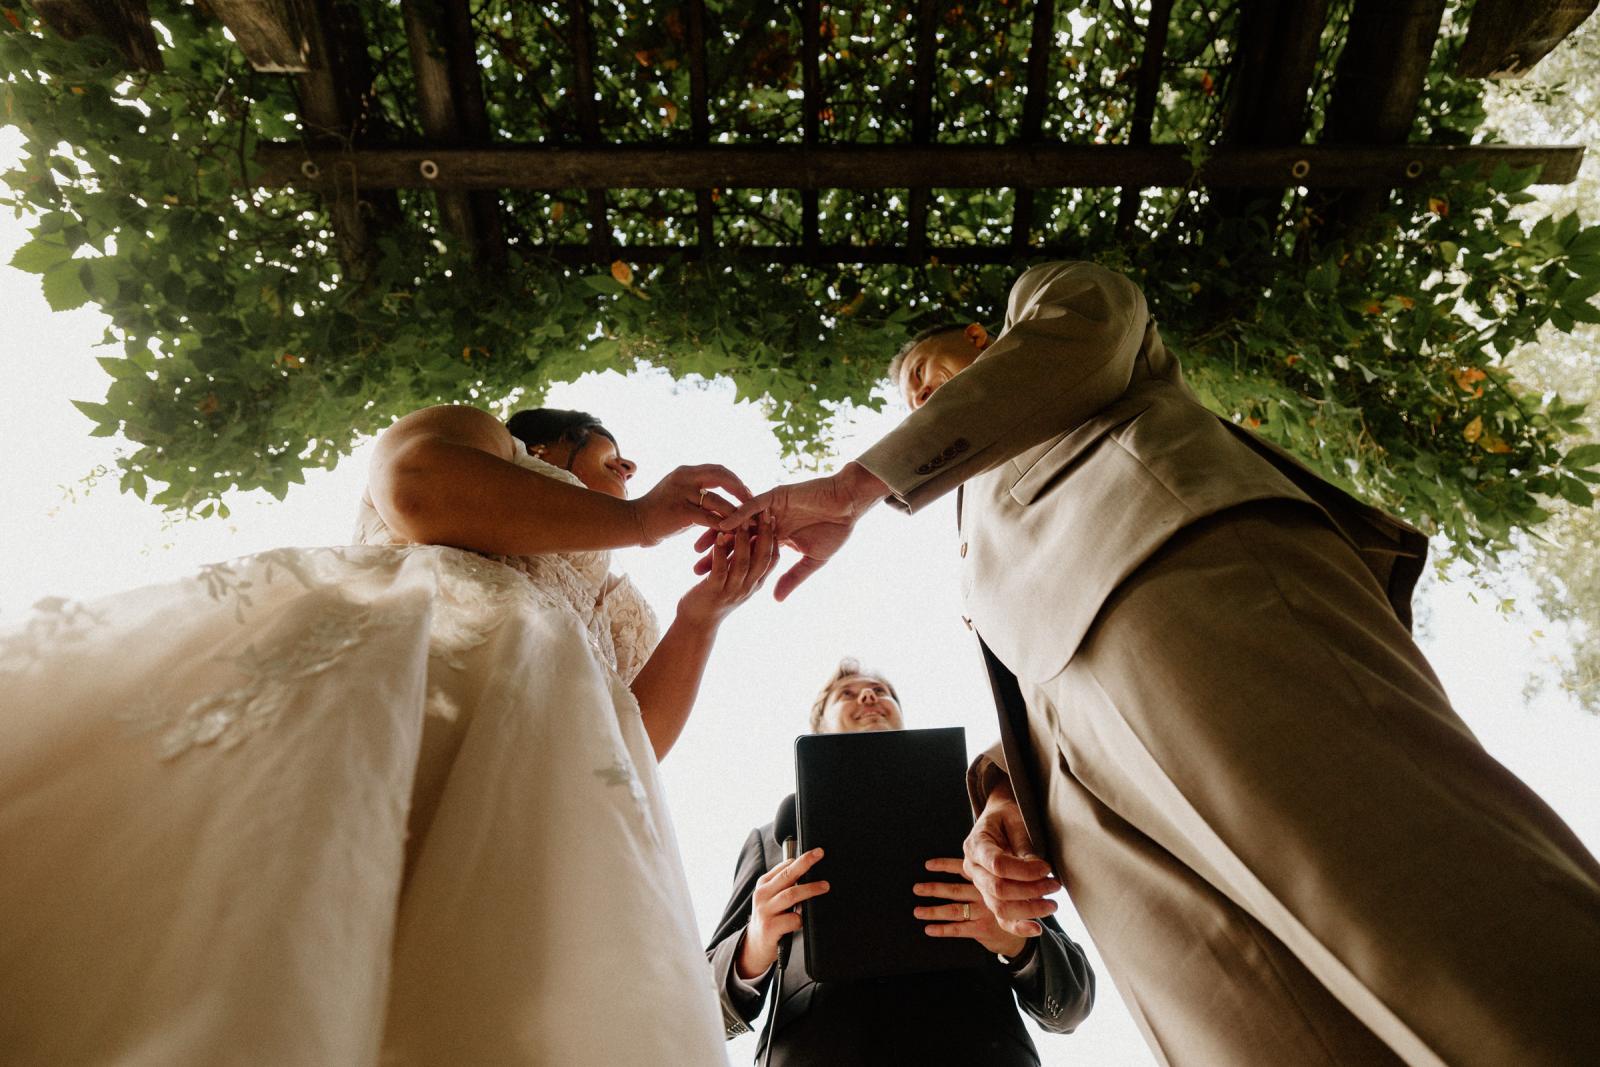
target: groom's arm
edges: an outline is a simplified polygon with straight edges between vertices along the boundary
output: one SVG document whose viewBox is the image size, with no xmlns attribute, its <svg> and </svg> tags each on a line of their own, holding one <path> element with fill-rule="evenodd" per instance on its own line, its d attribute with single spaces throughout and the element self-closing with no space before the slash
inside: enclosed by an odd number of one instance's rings
<svg viewBox="0 0 1600 1067">
<path fill-rule="evenodd" d="M 1031 268 L 1012 286 L 1007 327 L 972 365 L 943 384 L 930 400 L 856 460 L 888 487 L 892 500 L 910 512 L 917 510 L 965 480 L 1079 424 L 1122 394 L 1128 387 L 1149 319 L 1144 296 L 1128 278 L 1088 262 L 1057 262 Z"/>
</svg>

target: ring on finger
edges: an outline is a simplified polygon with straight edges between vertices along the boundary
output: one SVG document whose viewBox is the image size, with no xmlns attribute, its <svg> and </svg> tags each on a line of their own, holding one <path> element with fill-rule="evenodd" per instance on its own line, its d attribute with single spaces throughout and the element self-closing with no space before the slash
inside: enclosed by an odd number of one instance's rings
<svg viewBox="0 0 1600 1067">
<path fill-rule="evenodd" d="M 704 506 L 704 502 L 707 490 L 703 488 L 699 491 L 698 504 L 702 509 Z"/>
<path fill-rule="evenodd" d="M 961 905 L 962 913 L 962 919 L 965 921 L 970 921 L 972 917 L 970 903 L 964 901 Z"/>
</svg>

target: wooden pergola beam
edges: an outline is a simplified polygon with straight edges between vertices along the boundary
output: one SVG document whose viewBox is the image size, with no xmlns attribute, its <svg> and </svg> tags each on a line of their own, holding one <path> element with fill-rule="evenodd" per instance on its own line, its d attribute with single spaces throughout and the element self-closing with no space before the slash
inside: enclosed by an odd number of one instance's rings
<svg viewBox="0 0 1600 1067">
<path fill-rule="evenodd" d="M 1026 144 L 1037 143 L 1041 133 L 1050 90 L 1050 62 L 1052 58 L 1055 14 L 1054 0 L 1036 0 L 1030 36 L 1023 114 L 1018 140 Z M 1034 202 L 1034 190 L 1026 187 L 1014 190 L 1013 215 L 1010 238 L 1013 253 L 1019 258 L 1025 256 L 1031 242 L 1031 230 Z"/>
<path fill-rule="evenodd" d="M 1147 22 L 1146 41 L 1141 60 L 1128 144 L 1134 147 L 1149 146 L 1157 93 L 1159 86 L 1174 0 L 1153 0 Z M 1141 186 L 1129 185 L 1123 188 L 1118 207 L 1117 231 L 1125 234 L 1131 230 L 1136 220 L 1141 198 Z"/>
<path fill-rule="evenodd" d="M 488 118 L 482 79 L 482 68 L 477 56 L 476 40 L 472 24 L 469 0 L 444 0 L 444 32 L 458 119 L 468 145 L 485 146 L 492 144 L 493 138 Z M 507 257 L 507 247 L 498 194 L 479 190 L 471 198 L 479 249 L 483 262 L 496 267 L 504 265 Z"/>
<path fill-rule="evenodd" d="M 208 9 L 227 27 L 254 70 L 271 73 L 304 73 L 310 70 L 315 60 L 312 40 L 306 28 L 313 18 L 305 0 L 207 0 Z"/>
<path fill-rule="evenodd" d="M 328 161 L 318 183 L 327 204 L 339 258 L 346 272 L 360 280 L 370 272 L 375 254 L 367 214 L 362 209 L 362 188 L 367 185 L 348 149 L 360 140 L 368 124 L 369 110 L 363 107 L 362 95 L 371 80 L 365 42 L 358 19 L 342 16 L 331 0 L 307 0 L 303 10 L 303 31 L 309 47 L 307 70 L 294 76 L 298 109 L 307 139 L 302 151 L 316 152 Z M 378 214 L 391 217 L 400 213 L 394 192 L 385 193 Z"/>
<path fill-rule="evenodd" d="M 105 38 L 117 47 L 131 68 L 148 71 L 161 71 L 164 67 L 158 44 L 150 22 L 148 0 L 34 0 L 32 7 L 45 24 L 68 41 L 75 41 L 87 34 Z"/>
<path fill-rule="evenodd" d="M 581 143 L 592 148 L 603 143 L 596 100 L 593 67 L 593 44 L 587 0 L 568 0 L 570 43 L 574 64 L 575 102 L 579 117 Z M 611 243 L 605 191 L 608 183 L 570 183 L 585 186 L 589 233 L 589 246 L 595 256 L 604 260 Z M 519 186 L 494 185 L 482 188 L 515 188 Z"/>
<path fill-rule="evenodd" d="M 821 101 L 819 55 L 821 47 L 820 34 L 820 0 L 801 0 L 802 38 L 803 144 L 812 149 L 819 143 Z M 801 230 L 803 247 L 815 253 L 820 243 L 819 207 L 817 190 L 813 188 L 801 191 Z"/>
<path fill-rule="evenodd" d="M 1342 53 L 1337 63 L 1321 138 L 1324 145 L 1354 144 L 1385 145 L 1403 143 L 1409 135 L 1441 25 L 1446 0 L 1355 0 Z M 1376 213 L 1387 199 L 1384 192 L 1368 188 L 1316 199 L 1312 211 L 1322 219 L 1322 231 L 1336 237 Z"/>
<path fill-rule="evenodd" d="M 471 34 L 470 15 L 464 0 L 402 0 L 401 8 L 415 81 L 422 127 L 431 142 L 459 147 L 489 145 L 488 126 Z M 490 192 L 436 188 L 435 193 L 441 221 L 479 263 L 499 263 L 505 259 L 503 232 L 500 226 L 497 198 Z"/>
<path fill-rule="evenodd" d="M 437 12 L 437 6 L 424 0 L 402 0 L 401 7 L 423 130 L 429 141 L 458 148 L 464 144 L 441 25 L 429 16 Z M 475 259 L 480 255 L 472 204 L 466 191 L 442 187 L 435 190 L 436 205 L 443 228 L 460 241 Z"/>
<path fill-rule="evenodd" d="M 914 146 L 928 146 L 932 137 L 932 103 L 935 72 L 937 16 L 942 6 L 937 0 L 919 0 L 911 23 L 914 35 L 913 56 L 913 88 L 911 126 L 911 141 Z M 930 197 L 928 187 L 919 183 L 910 189 L 908 213 L 908 247 L 919 256 L 926 244 L 926 224 Z M 901 172 L 899 186 L 911 184 L 904 179 L 916 171 Z"/>
<path fill-rule="evenodd" d="M 952 265 L 1011 263 L 1017 259 L 1007 245 L 926 246 L 916 253 L 907 246 L 871 246 L 844 244 L 821 245 L 812 251 L 797 245 L 726 245 L 720 252 L 745 260 L 782 265 L 797 264 L 921 265 L 931 261 Z M 629 245 L 613 248 L 612 255 L 633 264 L 662 263 L 677 257 L 688 259 L 703 258 L 697 245 Z M 548 257 L 563 264 L 576 266 L 607 263 L 609 259 L 596 259 L 585 244 L 564 244 L 533 249 L 531 254 Z M 1051 256 L 1061 258 L 1081 258 L 1087 253 L 1084 247 L 1051 243 L 1031 250 L 1029 256 Z"/>
<path fill-rule="evenodd" d="M 279 141 L 257 146 L 260 186 L 318 185 L 341 162 L 355 166 L 365 187 L 554 190 L 573 188 L 708 189 L 712 188 L 905 189 L 909 175 L 926 188 L 1057 188 L 1186 186 L 1194 181 L 1218 187 L 1288 187 L 1389 189 L 1432 179 L 1444 167 L 1542 166 L 1541 183 L 1564 184 L 1574 180 L 1585 149 L 1581 146 L 1306 145 L 1216 149 L 1196 171 L 1187 146 L 1023 145 L 844 145 L 744 147 L 718 144 L 705 147 L 611 146 L 591 149 L 509 144 L 485 148 L 414 147 L 341 150 Z"/>
<path fill-rule="evenodd" d="M 709 115 L 709 90 L 707 70 L 706 15 L 704 0 L 689 0 L 687 26 L 690 93 L 691 141 L 699 147 L 709 143 L 710 134 Z M 697 243 L 703 253 L 709 253 L 714 243 L 714 223 L 712 194 L 710 189 L 697 189 L 696 194 Z"/>
<path fill-rule="evenodd" d="M 1596 10 L 1600 0 L 1479 0 L 1474 8 L 1456 68 L 1458 75 L 1480 78 L 1519 78 L 1526 74 Z"/>
</svg>

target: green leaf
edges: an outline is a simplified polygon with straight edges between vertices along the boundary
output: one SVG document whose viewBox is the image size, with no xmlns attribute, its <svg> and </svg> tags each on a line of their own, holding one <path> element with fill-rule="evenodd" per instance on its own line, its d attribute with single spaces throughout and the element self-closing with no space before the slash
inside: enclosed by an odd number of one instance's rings
<svg viewBox="0 0 1600 1067">
<path fill-rule="evenodd" d="M 1580 445 L 1568 451 L 1562 458 L 1563 465 L 1570 468 L 1590 468 L 1600 465 L 1600 442 Z"/>
<path fill-rule="evenodd" d="M 1580 507 L 1588 507 L 1594 504 L 1594 496 L 1591 490 L 1581 481 L 1572 477 L 1565 477 L 1560 484 L 1560 495 L 1570 502 Z"/>
<path fill-rule="evenodd" d="M 49 269 L 43 276 L 42 289 L 46 300 L 51 309 L 58 312 L 72 309 L 81 306 L 89 300 L 89 294 L 85 285 L 82 264 L 73 259 Z"/>
<path fill-rule="evenodd" d="M 1600 254 L 1600 226 L 1592 226 L 1583 230 L 1567 243 L 1565 250 L 1568 256 L 1586 256 Z"/>
<path fill-rule="evenodd" d="M 608 295 L 617 295 L 626 291 L 625 287 L 612 277 L 605 275 L 591 275 L 582 277 L 582 281 L 592 289 L 600 293 Z"/>
<path fill-rule="evenodd" d="M 1600 324 L 1600 308 L 1591 303 L 1579 303 L 1575 304 L 1563 304 L 1563 310 L 1578 322 L 1593 324 Z"/>
<path fill-rule="evenodd" d="M 11 266 L 29 273 L 42 274 L 70 258 L 70 253 L 63 242 L 51 237 L 36 237 L 19 247 L 10 262 Z"/>
</svg>

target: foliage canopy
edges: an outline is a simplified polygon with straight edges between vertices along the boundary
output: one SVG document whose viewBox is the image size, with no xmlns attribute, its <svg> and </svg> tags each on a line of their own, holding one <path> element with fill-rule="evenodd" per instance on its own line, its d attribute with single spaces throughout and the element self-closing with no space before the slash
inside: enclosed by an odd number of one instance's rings
<svg viewBox="0 0 1600 1067">
<path fill-rule="evenodd" d="M 325 207 L 312 193 L 249 187 L 254 144 L 303 136 L 291 79 L 252 71 L 217 22 L 178 0 L 154 0 L 166 70 L 128 75 L 110 45 L 89 37 L 69 44 L 40 27 L 24 0 L 0 0 L 0 110 L 26 134 L 27 154 L 4 201 L 37 221 L 13 265 L 38 274 L 52 308 L 94 303 L 110 317 L 107 397 L 78 405 L 105 435 L 121 431 L 136 447 L 121 460 L 123 487 L 170 509 L 210 511 L 227 489 L 264 487 L 281 496 L 308 466 L 331 466 L 356 438 L 421 405 L 449 400 L 495 405 L 536 400 L 547 386 L 598 369 L 657 364 L 682 377 L 725 377 L 768 407 L 780 442 L 796 457 L 825 453 L 828 420 L 842 403 L 881 404 L 873 391 L 892 351 L 919 325 L 956 316 L 995 323 L 1021 266 L 765 266 L 739 257 L 738 246 L 798 239 L 800 196 L 792 190 L 718 190 L 716 233 L 722 256 L 645 268 L 564 268 L 539 248 L 584 239 L 583 191 L 501 194 L 511 253 L 505 269 L 475 269 L 439 223 L 431 193 L 401 191 L 398 223 L 380 229 L 374 268 L 360 280 L 341 271 Z M 1426 188 L 1397 192 L 1363 230 L 1330 240 L 1304 190 L 1288 190 L 1232 218 L 1218 215 L 1204 189 L 1148 191 L 1132 235 L 1116 233 L 1116 190 L 1048 190 L 1034 198 L 1033 230 L 1137 279 L 1204 402 L 1291 448 L 1335 479 L 1473 553 L 1545 521 L 1551 498 L 1589 506 L 1600 445 L 1569 445 L 1583 407 L 1521 385 L 1503 358 L 1544 329 L 1600 322 L 1600 227 L 1583 228 L 1577 216 L 1520 218 L 1535 172 L 1452 173 Z M 601 0 L 593 4 L 601 119 L 608 142 L 688 142 L 688 75 L 683 17 L 674 3 Z M 578 143 L 564 4 L 474 0 L 474 25 L 495 136 L 524 143 Z M 799 26 L 788 6 L 708 0 L 711 130 L 730 143 L 799 142 Z M 997 0 L 946 9 L 939 33 L 936 141 L 990 144 L 1014 139 L 1020 121 L 1031 9 Z M 912 57 L 903 4 L 823 5 L 824 142 L 908 141 Z M 1144 32 L 1132 6 L 1118 0 L 1060 7 L 1046 137 L 1077 143 L 1124 142 Z M 1205 147 L 1217 142 L 1227 99 L 1236 5 L 1177 2 L 1153 140 Z M 398 4 L 359 4 L 373 72 L 363 103 L 395 144 L 423 141 Z M 1482 85 L 1450 75 L 1461 32 L 1447 21 L 1412 139 L 1462 144 L 1482 135 Z M 823 191 L 819 214 L 824 243 L 898 244 L 907 221 L 905 192 Z M 936 189 L 927 225 L 931 244 L 1002 244 L 1009 234 L 1012 192 Z M 693 242 L 693 192 L 622 190 L 608 194 L 618 244 Z M 1311 140 L 1326 106 L 1349 3 L 1334 0 L 1311 105 Z"/>
</svg>

